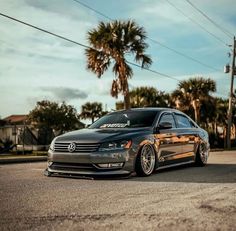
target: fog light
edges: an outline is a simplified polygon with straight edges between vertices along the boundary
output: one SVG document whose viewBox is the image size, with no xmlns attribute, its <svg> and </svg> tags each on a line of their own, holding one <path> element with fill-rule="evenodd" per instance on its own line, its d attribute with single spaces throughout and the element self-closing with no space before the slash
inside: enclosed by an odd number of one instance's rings
<svg viewBox="0 0 236 231">
<path fill-rule="evenodd" d="M 123 163 L 111 163 L 110 166 L 113 167 L 122 167 L 123 165 Z"/>
<path fill-rule="evenodd" d="M 116 168 L 123 167 L 123 163 L 108 163 L 104 164 L 98 164 L 97 163 L 98 167 L 103 168 Z"/>
</svg>

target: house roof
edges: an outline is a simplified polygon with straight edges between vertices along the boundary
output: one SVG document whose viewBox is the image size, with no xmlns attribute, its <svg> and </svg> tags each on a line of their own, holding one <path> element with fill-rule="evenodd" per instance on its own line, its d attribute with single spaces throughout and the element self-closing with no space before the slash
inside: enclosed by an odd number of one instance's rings
<svg viewBox="0 0 236 231">
<path fill-rule="evenodd" d="M 17 124 L 23 124 L 24 122 L 25 121 L 26 121 L 28 115 L 11 115 L 3 119 L 5 121 L 8 123 Z"/>
</svg>

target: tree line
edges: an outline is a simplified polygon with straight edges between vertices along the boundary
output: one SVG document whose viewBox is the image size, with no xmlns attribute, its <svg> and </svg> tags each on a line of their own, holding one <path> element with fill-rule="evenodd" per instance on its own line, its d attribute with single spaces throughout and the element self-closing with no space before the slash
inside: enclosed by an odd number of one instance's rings
<svg viewBox="0 0 236 231">
<path fill-rule="evenodd" d="M 168 107 L 175 108 L 187 114 L 195 120 L 198 124 L 209 132 L 211 144 L 213 146 L 224 146 L 224 138 L 226 133 L 227 121 L 227 112 L 228 104 L 227 100 L 213 96 L 212 94 L 216 91 L 216 82 L 210 78 L 206 79 L 202 77 L 197 77 L 186 80 L 180 81 L 176 89 L 171 94 L 164 91 L 160 91 L 154 87 L 149 87 L 143 86 L 135 88 L 130 91 L 130 105 L 132 108 L 143 107 Z M 82 119 L 89 120 L 93 123 L 97 119 L 108 113 L 108 111 L 103 110 L 102 103 L 100 102 L 88 102 L 81 106 L 81 111 L 79 114 L 73 106 L 68 105 L 64 102 L 60 104 L 44 100 L 37 103 L 36 107 L 29 113 L 29 122 L 38 128 L 44 128 L 55 130 L 60 134 L 69 131 L 82 128 L 80 120 Z M 116 110 L 124 109 L 124 101 L 118 101 L 116 104 Z M 233 120 L 233 125 L 236 126 L 236 118 L 234 115 Z M 235 107 L 234 106 L 233 116 L 236 112 Z"/>
<path fill-rule="evenodd" d="M 148 69 L 152 63 L 150 55 L 145 53 L 149 45 L 145 41 L 147 37 L 145 29 L 132 20 L 124 21 L 115 20 L 110 22 L 100 22 L 97 27 L 88 31 L 87 37 L 90 47 L 85 50 L 87 62 L 87 69 L 96 74 L 99 79 L 110 67 L 114 75 L 110 92 L 112 97 L 118 98 L 118 94 L 123 94 L 124 100 L 116 103 L 116 109 L 128 109 L 132 107 L 171 107 L 176 108 L 190 115 L 198 123 L 204 128 L 207 129 L 212 137 L 211 140 L 218 145 L 224 137 L 227 121 L 227 101 L 221 98 L 211 96 L 216 90 L 216 84 L 211 78 L 206 79 L 202 77 L 191 78 L 188 80 L 180 81 L 175 91 L 168 93 L 160 91 L 153 87 L 140 87 L 130 90 L 128 81 L 133 75 L 133 71 L 131 65 L 139 66 L 142 68 Z M 102 104 L 98 102 L 89 102 L 82 106 L 82 109 L 79 116 L 74 107 L 64 104 L 57 107 L 53 105 L 58 113 L 58 118 L 49 123 L 54 123 L 53 128 L 64 132 L 65 129 L 70 130 L 75 129 L 75 123 L 81 119 L 91 119 L 93 121 L 98 118 L 107 113 L 102 110 Z M 45 121 L 45 117 L 37 113 L 37 110 L 33 110 L 30 114 L 29 118 L 37 124 L 43 124 L 48 126 Z M 36 105 L 39 109 L 44 107 L 48 104 L 50 106 L 50 101 L 44 101 Z M 71 120 L 72 122 L 68 123 L 61 118 L 61 112 L 67 115 L 66 120 Z M 58 128 L 58 121 L 64 121 L 62 127 Z M 129 61 L 133 56 L 135 63 Z M 233 117 L 233 123 L 235 128 L 235 117 Z M 235 116 L 235 107 L 233 114 Z"/>
</svg>

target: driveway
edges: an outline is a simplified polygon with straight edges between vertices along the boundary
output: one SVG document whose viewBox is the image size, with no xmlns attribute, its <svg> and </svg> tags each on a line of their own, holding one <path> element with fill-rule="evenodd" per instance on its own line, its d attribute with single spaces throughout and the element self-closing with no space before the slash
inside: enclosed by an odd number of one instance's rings
<svg viewBox="0 0 236 231">
<path fill-rule="evenodd" d="M 127 179 L 105 179 L 95 180 L 55 177 L 44 177 L 43 172 L 47 162 L 0 165 L 0 230 L 127 230 L 226 230 L 236 230 L 236 151 L 212 152 L 209 159 L 209 164 L 205 167 L 186 166 L 157 172 L 150 177 L 140 178 L 134 176 Z"/>
</svg>

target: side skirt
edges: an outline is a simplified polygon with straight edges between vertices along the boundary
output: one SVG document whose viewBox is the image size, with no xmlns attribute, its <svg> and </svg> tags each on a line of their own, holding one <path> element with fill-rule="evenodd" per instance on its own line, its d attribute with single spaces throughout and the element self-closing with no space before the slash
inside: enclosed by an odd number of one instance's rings
<svg viewBox="0 0 236 231">
<path fill-rule="evenodd" d="M 183 165 L 191 164 L 194 163 L 194 160 L 190 160 L 192 161 L 189 161 L 178 163 L 167 165 L 161 166 L 156 168 L 156 170 L 159 170 L 168 168 L 175 167 Z"/>
</svg>

